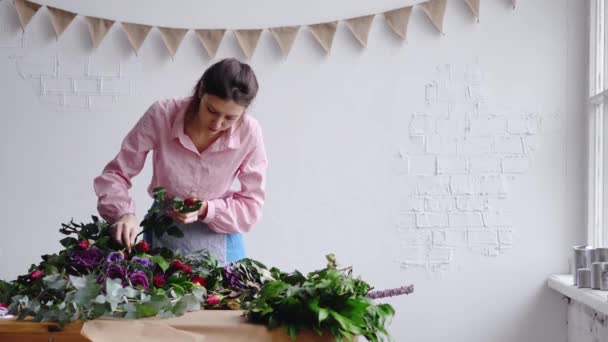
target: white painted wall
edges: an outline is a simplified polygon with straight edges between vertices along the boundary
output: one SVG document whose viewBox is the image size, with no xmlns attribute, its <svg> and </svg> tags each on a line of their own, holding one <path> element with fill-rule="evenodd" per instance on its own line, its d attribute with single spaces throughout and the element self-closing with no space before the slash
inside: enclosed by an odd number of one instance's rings
<svg viewBox="0 0 608 342">
<path fill-rule="evenodd" d="M 570 246 L 585 242 L 585 152 L 586 2 L 574 0 L 521 1 L 514 12 L 506 0 L 483 1 L 481 23 L 475 22 L 463 1 L 449 1 L 444 36 L 437 34 L 420 10 L 413 11 L 408 42 L 403 44 L 389 31 L 381 17 L 376 17 L 367 49 L 361 49 L 344 24 L 339 26 L 331 55 L 326 57 L 308 30 L 302 30 L 288 59 L 283 60 L 271 35 L 265 31 L 252 61 L 262 87 L 251 113 L 263 126 L 269 159 L 267 203 L 264 220 L 245 238 L 250 256 L 281 268 L 309 271 L 324 264 L 324 255 L 331 252 L 379 289 L 415 283 L 415 295 L 389 300 L 398 309 L 391 330 L 397 341 L 566 341 L 566 302 L 544 285 L 548 274 L 567 272 Z M 211 62 L 191 31 L 172 62 L 156 30 L 151 33 L 137 58 L 131 51 L 123 32 L 116 25 L 97 51 L 92 51 L 84 19 L 78 18 L 56 43 L 47 13 L 39 13 L 22 36 L 10 1 L 0 2 L 0 100 L 3 104 L 0 132 L 0 233 L 0 277 L 13 278 L 44 254 L 58 249 L 60 222 L 86 219 L 96 211 L 92 180 L 116 153 L 122 138 L 154 99 L 188 94 L 200 74 Z M 327 11 L 283 8 L 280 16 L 300 24 L 381 11 L 402 4 L 386 0 L 371 6 L 366 1 L 326 3 Z M 231 27 L 267 26 L 266 20 L 253 24 L 252 18 L 267 18 L 268 7 L 239 11 L 220 10 L 216 2 L 201 1 L 215 10 L 200 11 L 200 21 L 221 22 Z M 150 203 L 144 191 L 150 176 L 149 165 L 135 181 L 134 192 L 140 219 Z M 227 35 L 217 57 L 242 56 L 233 35 Z M 142 23 L 159 16 L 159 10 L 147 14 L 142 14 Z"/>
</svg>

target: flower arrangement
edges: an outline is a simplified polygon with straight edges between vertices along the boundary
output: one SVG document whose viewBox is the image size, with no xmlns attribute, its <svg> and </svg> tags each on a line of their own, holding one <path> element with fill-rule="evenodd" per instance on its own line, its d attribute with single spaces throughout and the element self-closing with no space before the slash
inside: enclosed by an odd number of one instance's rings
<svg viewBox="0 0 608 342">
<path fill-rule="evenodd" d="M 247 259 L 221 266 L 206 250 L 183 255 L 165 248 L 152 248 L 144 240 L 136 243 L 130 253 L 111 239 L 111 225 L 93 216 L 90 223 L 64 223 L 59 232 L 67 236 L 60 241 L 64 248 L 59 253 L 43 255 L 40 264 L 32 264 L 27 273 L 10 282 L 0 281 L 0 311 L 16 315 L 19 320 L 31 318 L 35 321 L 56 321 L 61 329 L 68 322 L 80 319 L 84 321 L 102 317 L 142 318 L 151 316 L 170 317 L 201 309 L 221 309 L 244 310 L 250 321 L 265 324 L 270 327 L 282 326 L 295 339 L 300 329 L 310 329 L 321 333 L 328 331 L 339 340 L 361 334 L 373 342 L 389 337 L 386 327 L 395 310 L 389 304 L 375 304 L 372 298 L 409 293 L 414 290 L 412 286 L 387 292 L 371 292 L 371 287 L 363 281 L 352 276 L 351 268 L 338 270 L 332 254 L 328 256 L 327 268 L 304 275 L 299 272 L 285 273 L 276 268 L 268 268 L 257 260 Z M 163 188 L 156 188 L 154 192 L 154 203 L 141 224 L 143 231 L 152 233 L 158 237 L 167 234 L 177 237 L 184 235 L 166 212 L 172 208 L 184 212 L 198 210 L 202 202 L 196 199 L 167 198 Z"/>
</svg>

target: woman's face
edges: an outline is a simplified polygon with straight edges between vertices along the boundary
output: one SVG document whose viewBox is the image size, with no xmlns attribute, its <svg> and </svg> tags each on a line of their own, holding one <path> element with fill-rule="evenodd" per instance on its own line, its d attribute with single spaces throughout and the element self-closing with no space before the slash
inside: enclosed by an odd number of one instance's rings
<svg viewBox="0 0 608 342">
<path fill-rule="evenodd" d="M 224 100 L 216 96 L 205 94 L 201 99 L 198 114 L 199 121 L 202 127 L 213 135 L 220 133 L 232 127 L 244 114 L 246 108 L 238 104 L 231 100 Z"/>
</svg>

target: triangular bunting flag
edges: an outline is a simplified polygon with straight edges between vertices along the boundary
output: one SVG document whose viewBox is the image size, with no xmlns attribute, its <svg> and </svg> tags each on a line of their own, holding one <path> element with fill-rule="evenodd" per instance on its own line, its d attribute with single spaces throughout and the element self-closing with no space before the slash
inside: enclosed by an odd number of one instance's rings
<svg viewBox="0 0 608 342">
<path fill-rule="evenodd" d="M 465 0 L 465 1 L 475 16 L 479 21 L 480 7 L 480 0 Z"/>
<path fill-rule="evenodd" d="M 158 27 L 161 34 L 162 39 L 170 53 L 172 58 L 174 57 L 183 39 L 188 31 L 188 29 L 171 28 L 163 27 Z"/>
<path fill-rule="evenodd" d="M 129 42 L 132 47 L 137 55 L 140 48 L 143 44 L 152 27 L 152 26 L 143 25 L 139 24 L 127 23 L 122 23 L 122 26 L 127 36 Z"/>
<path fill-rule="evenodd" d="M 114 23 L 114 21 L 106 19 L 99 18 L 93 17 L 86 17 L 89 29 L 90 34 L 94 47 L 97 48 L 110 29 Z"/>
<path fill-rule="evenodd" d="M 338 21 L 324 23 L 312 25 L 309 26 L 313 35 L 326 52 L 328 55 L 330 51 L 333 43 L 333 39 L 337 29 Z"/>
<path fill-rule="evenodd" d="M 422 8 L 425 13 L 431 21 L 436 28 L 443 34 L 443 22 L 445 15 L 447 4 L 447 0 L 429 0 L 429 1 L 422 3 Z"/>
<path fill-rule="evenodd" d="M 214 58 L 226 31 L 225 29 L 200 29 L 195 31 L 197 35 L 203 46 L 207 52 L 210 58 Z"/>
<path fill-rule="evenodd" d="M 285 58 L 288 55 L 293 45 L 298 32 L 301 26 L 290 26 L 288 27 L 281 27 L 271 28 L 270 30 L 272 34 L 277 42 Z"/>
<path fill-rule="evenodd" d="M 242 50 L 245 55 L 247 59 L 251 59 L 255 51 L 258 42 L 262 32 L 262 29 L 248 29 L 246 30 L 235 30 L 234 33 Z"/>
<path fill-rule="evenodd" d="M 60 35 L 64 32 L 71 23 L 77 14 L 60 9 L 47 6 L 51 19 L 52 25 L 55 31 L 57 39 L 58 39 Z"/>
<path fill-rule="evenodd" d="M 360 42 L 363 47 L 367 47 L 367 42 L 372 23 L 375 15 L 366 15 L 368 16 L 363 16 L 349 19 L 345 20 L 346 25 L 347 25 L 354 36 Z"/>
<path fill-rule="evenodd" d="M 413 7 L 411 5 L 410 7 L 406 7 L 389 11 L 384 13 L 385 18 L 388 25 L 401 39 L 405 40 L 407 35 L 407 31 L 408 25 L 412 11 Z"/>
<path fill-rule="evenodd" d="M 36 4 L 25 0 L 15 0 L 15 6 L 23 31 L 29 23 L 33 17 L 37 12 L 41 5 Z"/>
</svg>

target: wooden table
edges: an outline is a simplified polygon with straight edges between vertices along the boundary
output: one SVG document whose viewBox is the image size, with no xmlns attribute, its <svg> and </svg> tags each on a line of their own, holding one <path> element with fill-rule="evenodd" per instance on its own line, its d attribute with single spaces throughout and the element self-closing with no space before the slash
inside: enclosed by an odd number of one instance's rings
<svg viewBox="0 0 608 342">
<path fill-rule="evenodd" d="M 53 332 L 49 331 L 49 327 L 56 327 L 56 323 L 48 323 L 50 322 L 41 323 L 29 321 L 16 321 L 13 319 L 0 319 L 0 341 L 5 342 L 20 341 L 43 342 L 75 342 L 90 341 L 89 339 L 81 335 L 81 330 L 83 326 L 83 322 L 79 321 L 67 324 L 63 330 Z"/>
</svg>

